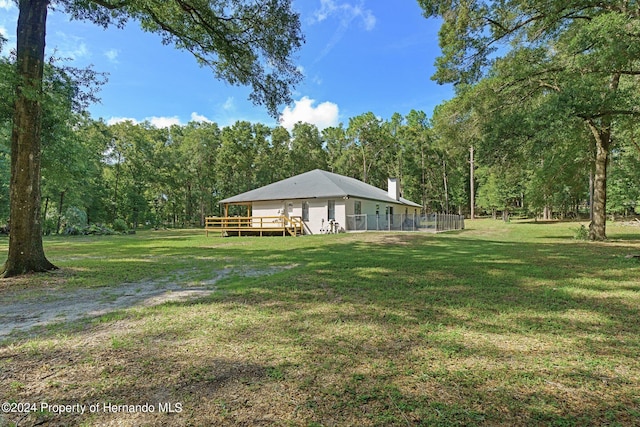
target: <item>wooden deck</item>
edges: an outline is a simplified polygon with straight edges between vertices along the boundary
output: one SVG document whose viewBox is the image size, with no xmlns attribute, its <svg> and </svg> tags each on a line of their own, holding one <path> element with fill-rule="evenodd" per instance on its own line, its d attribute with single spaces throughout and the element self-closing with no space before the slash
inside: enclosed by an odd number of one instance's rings
<svg viewBox="0 0 640 427">
<path fill-rule="evenodd" d="M 272 217 L 206 217 L 205 226 L 206 235 L 208 236 L 210 232 L 218 232 L 225 237 L 235 235 L 240 236 L 244 235 L 267 236 L 271 235 L 296 236 L 303 234 L 303 223 L 300 217 L 270 216 Z"/>
</svg>

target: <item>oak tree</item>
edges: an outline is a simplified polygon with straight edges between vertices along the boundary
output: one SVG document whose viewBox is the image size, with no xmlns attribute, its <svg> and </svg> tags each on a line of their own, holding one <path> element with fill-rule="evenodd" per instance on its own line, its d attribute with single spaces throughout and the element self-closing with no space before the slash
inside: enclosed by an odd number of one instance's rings
<svg viewBox="0 0 640 427">
<path fill-rule="evenodd" d="M 31 272 L 52 270 L 55 266 L 45 257 L 42 242 L 40 175 L 41 171 L 42 91 L 47 13 L 51 5 L 65 12 L 73 19 L 88 21 L 104 27 L 113 25 L 121 27 L 131 20 L 138 21 L 144 30 L 160 34 L 164 43 L 191 52 L 199 63 L 212 69 L 216 77 L 236 85 L 250 85 L 253 90 L 249 98 L 256 104 L 264 105 L 275 117 L 278 105 L 291 101 L 291 88 L 302 78 L 291 59 L 292 53 L 300 47 L 303 41 L 298 14 L 293 11 L 290 0 L 149 0 L 20 0 L 17 31 L 16 66 L 17 79 L 11 143 L 11 169 L 10 198 L 11 232 L 8 257 L 0 277 L 8 277 Z"/>
<path fill-rule="evenodd" d="M 516 90 L 519 94 L 519 103 L 525 103 L 543 93 L 555 95 L 559 109 L 569 112 L 589 130 L 595 155 L 594 162 L 594 180 L 593 217 L 590 227 L 590 237 L 593 241 L 606 239 L 606 185 L 608 160 L 615 138 L 617 118 L 638 115 L 637 78 L 640 73 L 640 42 L 640 10 L 635 2 L 623 1 L 596 2 L 589 0 L 566 1 L 562 0 L 516 0 L 494 1 L 473 0 L 461 2 L 449 0 L 418 0 L 427 17 L 440 17 L 444 20 L 440 32 L 440 43 L 442 54 L 437 61 L 437 71 L 433 78 L 439 82 L 466 83 L 476 82 L 490 73 L 497 73 L 501 81 L 501 87 L 512 96 Z"/>
</svg>

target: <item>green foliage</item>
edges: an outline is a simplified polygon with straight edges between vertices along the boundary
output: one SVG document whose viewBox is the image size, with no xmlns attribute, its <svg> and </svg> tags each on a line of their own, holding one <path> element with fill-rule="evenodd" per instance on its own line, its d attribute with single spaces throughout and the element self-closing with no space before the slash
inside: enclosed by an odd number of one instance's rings
<svg viewBox="0 0 640 427">
<path fill-rule="evenodd" d="M 323 141 L 319 131 L 315 125 L 300 122 L 294 125 L 288 156 L 291 167 L 290 172 L 291 176 L 317 169 L 327 169 L 327 154 L 323 147 Z"/>
<path fill-rule="evenodd" d="M 624 140 L 624 135 L 632 126 L 631 121 L 637 121 L 640 87 L 637 76 L 640 71 L 637 59 L 640 53 L 635 34 L 640 25 L 640 13 L 633 3 L 618 1 L 604 3 L 525 0 L 486 2 L 452 2 L 448 0 L 418 0 L 427 17 L 440 17 L 444 20 L 439 34 L 442 54 L 437 61 L 437 70 L 433 78 L 441 82 L 456 82 L 463 90 L 458 93 L 458 116 L 466 119 L 474 117 L 480 121 L 470 121 L 484 149 L 486 166 L 508 163 L 522 165 L 530 176 L 528 195 L 534 211 L 554 205 L 563 212 L 575 210 L 585 196 L 587 174 L 593 169 L 593 220 L 591 226 L 591 239 L 605 239 L 605 214 L 607 209 L 606 168 L 609 154 Z M 621 193 L 628 194 L 624 177 L 614 180 L 614 210 L 631 209 L 630 200 L 621 201 Z M 470 98 L 463 83 L 474 84 Z"/>
<path fill-rule="evenodd" d="M 58 177 L 55 168 L 43 170 L 48 217 L 58 212 L 63 190 L 63 213 L 70 204 L 87 212 L 89 223 L 111 223 L 118 217 L 135 227 L 143 223 L 158 227 L 200 226 L 205 216 L 219 213 L 217 202 L 222 199 L 312 169 L 321 168 L 361 179 L 366 163 L 370 178 L 381 188 L 386 188 L 386 176 L 400 177 L 403 197 L 420 203 L 428 211 L 469 211 L 469 141 L 476 144 L 476 205 L 489 211 L 504 210 L 538 214 L 547 208 L 561 216 L 572 216 L 588 197 L 589 152 L 584 150 L 584 128 L 565 125 L 572 122 L 565 117 L 543 120 L 553 112 L 549 100 L 541 100 L 536 107 L 502 110 L 490 120 L 479 118 L 486 104 L 472 102 L 490 91 L 488 86 L 465 90 L 463 96 L 439 107 L 431 122 L 424 112 L 412 111 L 404 118 L 398 114 L 388 120 L 375 118 L 371 126 L 364 126 L 371 113 L 353 120 L 351 132 L 342 125 L 319 132 L 314 125 L 297 124 L 292 134 L 282 127 L 271 128 L 242 121 L 223 129 L 214 123 L 193 123 L 159 130 L 149 124 L 120 123 L 108 126 L 102 122 L 84 118 L 66 140 L 78 151 L 70 155 L 78 165 L 66 165 Z M 637 152 L 631 133 L 613 157 L 611 167 L 611 208 L 618 206 L 618 199 L 625 200 L 620 212 L 633 212 L 637 198 Z M 491 129 L 491 138 L 483 139 L 478 136 L 485 129 Z M 64 171 L 82 171 L 76 178 Z M 364 127 L 356 132 L 356 124 Z M 373 142 L 362 142 L 369 137 Z"/>
<path fill-rule="evenodd" d="M 622 138 L 617 148 L 613 150 L 608 170 L 609 174 L 608 185 L 608 207 L 607 212 L 616 214 L 627 215 L 634 214 L 640 206 L 640 146 L 636 139 L 637 125 L 632 122 L 625 130 L 621 137 Z"/>
<path fill-rule="evenodd" d="M 584 241 L 588 240 L 589 236 L 589 232 L 588 228 L 583 225 L 579 225 L 581 226 L 576 229 L 575 230 L 574 239 Z"/>
<path fill-rule="evenodd" d="M 0 137 L 0 224 L 5 224 L 9 217 L 9 193 L 10 171 L 10 157 L 8 148 L 3 143 L 4 138 Z M 0 126 L 0 135 L 3 135 L 3 128 Z"/>
<path fill-rule="evenodd" d="M 477 194 L 476 203 L 478 207 L 491 211 L 502 210 L 510 211 L 518 207 L 522 197 L 523 191 L 524 177 L 520 168 L 488 168 L 484 167 L 477 170 L 477 178 L 480 185 Z"/>
<path fill-rule="evenodd" d="M 81 228 L 87 226 L 87 217 L 86 212 L 77 207 L 69 207 L 66 211 L 64 217 L 64 221 L 67 227 L 74 227 Z"/>
<path fill-rule="evenodd" d="M 216 76 L 232 84 L 249 85 L 254 89 L 249 97 L 254 103 L 264 105 L 275 118 L 279 104 L 291 102 L 291 89 L 303 76 L 290 58 L 303 42 L 298 13 L 292 11 L 290 0 L 271 0 L 267 2 L 238 1 L 228 2 L 224 0 L 192 3 L 132 1 L 117 3 L 86 0 L 65 0 L 55 3 L 56 9 L 64 11 L 73 19 L 87 20 L 105 27 L 112 25 L 122 26 L 130 19 L 136 20 L 144 30 L 160 34 L 163 42 L 191 52 L 200 64 L 212 68 Z M 54 5 L 47 1 L 20 2 L 17 34 L 16 67 L 5 67 L 7 60 L 1 59 L 0 67 L 0 127 L 9 114 L 14 118 L 13 128 L 12 147 L 26 155 L 14 155 L 12 165 L 13 174 L 24 174 L 24 179 L 12 179 L 11 202 L 14 206 L 11 216 L 14 231 L 21 235 L 12 241 L 12 247 L 29 246 L 30 250 L 13 249 L 0 274 L 7 277 L 38 271 L 48 271 L 55 268 L 44 255 L 40 230 L 41 171 L 54 156 L 47 155 L 47 150 L 78 146 L 65 141 L 76 123 L 66 119 L 70 112 L 81 113 L 88 103 L 97 100 L 91 91 L 83 93 L 78 81 L 90 86 L 98 81 L 97 74 L 89 70 L 58 69 L 47 66 L 43 75 L 47 12 Z M 146 189 L 138 184 L 134 190 L 122 195 L 131 213 L 130 219 L 135 229 L 139 221 L 150 217 L 143 194 Z M 61 194 L 59 210 L 63 208 L 63 197 L 67 190 L 52 178 L 52 193 Z M 118 191 L 114 188 L 112 216 L 118 216 Z M 7 40 L 0 36 L 0 49 Z M 56 113 L 40 114 L 48 108 Z M 21 114 L 12 114 L 12 105 Z M 50 135 L 61 136 L 47 142 Z M 62 162 L 76 166 L 76 162 Z"/>
<path fill-rule="evenodd" d="M 58 219 L 52 216 L 53 215 L 49 215 L 44 217 L 42 224 L 43 235 L 47 236 L 58 232 Z"/>
<path fill-rule="evenodd" d="M 96 224 L 92 224 L 88 226 L 83 230 L 83 234 L 90 235 L 110 235 L 115 234 L 115 230 L 112 229 L 103 225 Z"/>
<path fill-rule="evenodd" d="M 299 16 L 292 9 L 290 0 L 271 0 L 267 2 L 213 0 L 206 2 L 159 2 L 133 1 L 109 3 L 84 0 L 69 0 L 60 2 L 63 9 L 74 19 L 87 20 L 105 27 L 111 25 L 122 26 L 130 19 L 139 22 L 143 30 L 159 34 L 164 44 L 172 44 L 177 48 L 191 52 L 199 64 L 211 68 L 216 77 L 234 85 L 250 85 L 253 90 L 249 97 L 254 103 L 265 106 L 272 115 L 276 118 L 278 105 L 291 103 L 291 88 L 303 78 L 292 59 L 293 55 L 300 47 L 304 40 L 301 30 Z"/>
<path fill-rule="evenodd" d="M 128 226 L 125 220 L 121 219 L 122 218 L 118 218 L 113 221 L 113 229 L 118 232 L 125 232 L 128 230 Z"/>
</svg>

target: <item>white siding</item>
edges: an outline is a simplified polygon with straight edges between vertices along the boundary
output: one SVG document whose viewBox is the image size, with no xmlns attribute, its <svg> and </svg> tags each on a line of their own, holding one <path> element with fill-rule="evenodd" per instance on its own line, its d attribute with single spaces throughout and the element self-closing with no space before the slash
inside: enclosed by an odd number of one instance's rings
<svg viewBox="0 0 640 427">
<path fill-rule="evenodd" d="M 346 229 L 347 219 L 347 215 L 354 215 L 355 203 L 358 199 L 361 203 L 361 214 L 375 215 L 377 208 L 379 215 L 385 216 L 387 206 L 393 206 L 394 214 L 404 214 L 407 209 L 409 214 L 417 213 L 419 209 L 399 204 L 379 202 L 369 200 L 348 198 L 346 200 L 340 197 L 328 199 L 313 199 L 278 201 L 272 201 L 254 202 L 252 208 L 252 217 L 258 217 L 279 216 L 285 214 L 288 216 L 302 217 L 302 202 L 306 200 L 309 204 L 309 221 L 305 221 L 305 234 L 319 234 L 328 227 L 328 200 L 335 200 L 335 219 L 342 230 Z M 262 225 L 267 228 L 270 224 L 266 222 Z M 274 223 L 274 227 L 280 224 Z"/>
<path fill-rule="evenodd" d="M 252 207 L 252 217 L 273 217 L 282 215 L 284 204 L 282 201 L 265 201 L 263 202 L 253 202 Z M 271 225 L 275 227 L 277 226 L 281 226 L 281 224 L 275 221 L 270 221 L 268 220 L 262 223 L 262 227 L 268 227 Z"/>
</svg>

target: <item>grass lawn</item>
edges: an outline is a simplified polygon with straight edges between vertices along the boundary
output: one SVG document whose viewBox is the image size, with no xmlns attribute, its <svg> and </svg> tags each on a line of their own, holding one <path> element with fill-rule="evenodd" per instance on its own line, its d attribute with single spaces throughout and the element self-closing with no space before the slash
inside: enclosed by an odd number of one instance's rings
<svg viewBox="0 0 640 427">
<path fill-rule="evenodd" d="M 0 425 L 133 425 L 429 426 L 546 425 L 553 426 L 640 425 L 640 261 L 625 255 L 640 254 L 640 227 L 608 225 L 609 242 L 595 243 L 572 240 L 579 223 L 528 223 L 470 220 L 465 231 L 440 234 L 374 233 L 293 237 L 204 237 L 204 230 L 143 232 L 134 236 L 45 238 L 47 257 L 62 269 L 52 274 L 0 281 L 0 299 L 48 299 L 57 294 L 94 290 L 106 297 L 124 284 L 166 283 L 194 289 L 219 277 L 212 294 L 194 300 L 169 302 L 153 306 L 138 304 L 112 312 L 70 322 L 60 321 L 5 337 L 0 343 L 0 402 L 14 403 L 0 411 Z M 85 414 L 57 412 L 81 409 L 54 405 L 86 405 Z M 6 256 L 7 238 L 0 238 L 0 259 Z M 23 413 L 16 413 L 22 403 L 35 404 Z"/>
</svg>

